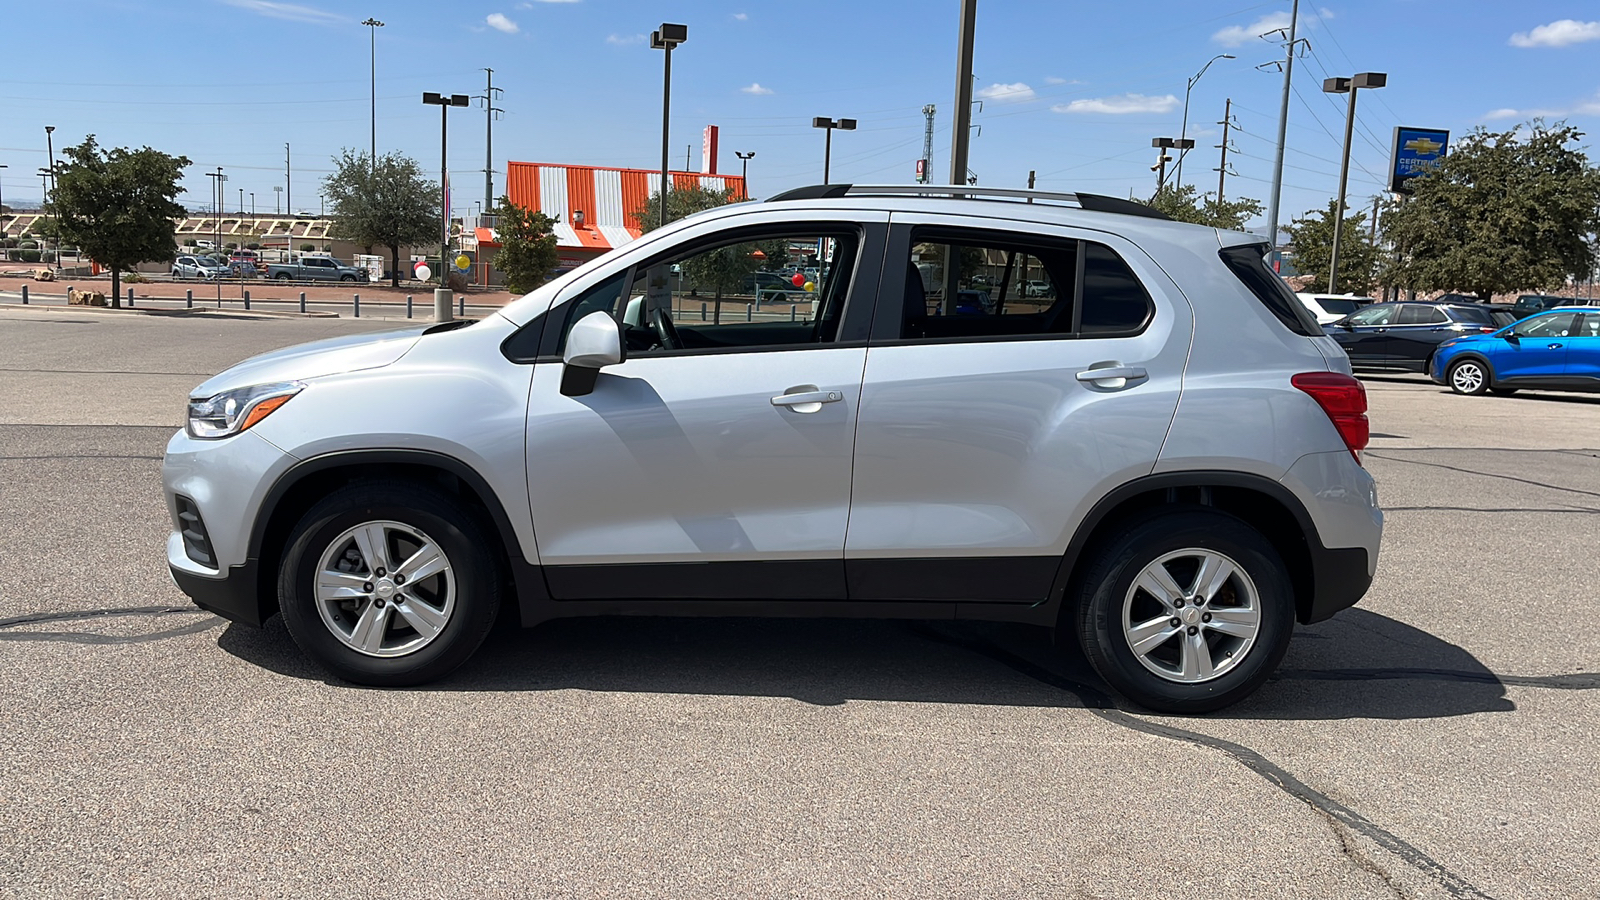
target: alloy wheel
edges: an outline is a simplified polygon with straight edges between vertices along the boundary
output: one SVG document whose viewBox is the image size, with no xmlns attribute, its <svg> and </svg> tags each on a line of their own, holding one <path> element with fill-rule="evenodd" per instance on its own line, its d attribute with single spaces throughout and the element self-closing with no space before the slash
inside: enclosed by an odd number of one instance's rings
<svg viewBox="0 0 1600 900">
<path fill-rule="evenodd" d="M 1476 363 L 1468 361 L 1457 364 L 1450 376 L 1452 385 L 1459 393 L 1468 394 L 1476 393 L 1482 388 L 1484 380 L 1484 372 Z"/>
<path fill-rule="evenodd" d="M 1130 585 L 1122 605 L 1123 635 L 1139 664 L 1166 681 L 1188 684 L 1206 682 L 1225 675 L 1242 661 L 1254 645 L 1261 626 L 1260 596 L 1249 574 L 1231 558 L 1214 550 L 1188 548 L 1166 553 L 1146 565 Z"/>
<path fill-rule="evenodd" d="M 408 655 L 432 643 L 446 627 L 456 607 L 456 582 L 451 562 L 435 540 L 413 526 L 390 520 L 365 522 L 345 530 L 327 545 L 317 563 L 314 589 L 316 608 L 326 628 L 346 647 L 368 656 L 386 658 Z"/>
</svg>

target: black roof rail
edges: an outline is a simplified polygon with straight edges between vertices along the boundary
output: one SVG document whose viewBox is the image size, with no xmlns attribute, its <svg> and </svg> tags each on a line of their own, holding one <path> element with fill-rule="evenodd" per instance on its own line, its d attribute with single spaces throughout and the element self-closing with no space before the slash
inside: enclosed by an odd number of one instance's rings
<svg viewBox="0 0 1600 900">
<path fill-rule="evenodd" d="M 1131 215 L 1170 221 L 1170 217 L 1151 207 L 1136 201 L 1101 195 L 983 187 L 968 185 L 895 184 L 887 185 L 825 184 L 798 187 L 767 198 L 767 202 L 794 200 L 833 199 L 849 196 L 887 196 L 950 197 L 964 199 L 1001 199 L 1030 202 L 1039 201 L 1094 211 Z"/>
</svg>

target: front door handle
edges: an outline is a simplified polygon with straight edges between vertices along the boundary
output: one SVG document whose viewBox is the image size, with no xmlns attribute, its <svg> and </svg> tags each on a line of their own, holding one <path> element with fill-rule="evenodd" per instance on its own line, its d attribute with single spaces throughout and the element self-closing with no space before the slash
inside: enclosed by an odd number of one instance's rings
<svg viewBox="0 0 1600 900">
<path fill-rule="evenodd" d="M 769 399 L 774 407 L 786 407 L 797 413 L 813 413 L 819 411 L 823 404 L 843 401 L 845 395 L 840 391 L 832 391 L 816 390 L 814 386 L 806 385 L 799 388 L 791 388 L 789 392 Z"/>
<path fill-rule="evenodd" d="M 1552 343 L 1547 346 L 1548 349 L 1561 349 L 1564 345 L 1560 343 Z"/>
<path fill-rule="evenodd" d="M 1098 364 L 1076 374 L 1075 378 L 1080 382 L 1091 383 L 1098 387 L 1113 389 L 1119 389 L 1127 386 L 1129 382 L 1147 378 L 1147 371 L 1143 367 Z"/>
</svg>

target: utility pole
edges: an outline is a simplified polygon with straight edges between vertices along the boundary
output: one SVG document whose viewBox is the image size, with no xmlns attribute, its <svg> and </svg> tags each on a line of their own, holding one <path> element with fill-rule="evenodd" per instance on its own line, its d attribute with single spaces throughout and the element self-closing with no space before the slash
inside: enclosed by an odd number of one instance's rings
<svg viewBox="0 0 1600 900">
<path fill-rule="evenodd" d="M 484 172 L 485 176 L 485 190 L 483 208 L 485 213 L 494 208 L 494 196 L 493 185 L 494 169 L 492 155 L 492 126 L 496 116 L 505 110 L 494 107 L 494 101 L 499 94 L 503 94 L 503 90 L 492 86 L 492 68 L 484 68 L 487 77 L 485 94 L 477 98 L 483 102 L 486 114 L 486 159 Z"/>
<path fill-rule="evenodd" d="M 1036 170 L 1029 170 L 1027 185 L 1027 187 L 1030 191 L 1035 188 L 1036 174 Z M 1033 199 L 1030 197 L 1027 202 L 1032 205 Z"/>
<path fill-rule="evenodd" d="M 1269 262 L 1276 272 L 1277 251 L 1279 239 L 1278 228 L 1284 161 L 1287 121 L 1292 83 L 1293 60 L 1295 55 L 1299 0 L 1293 0 L 1290 23 L 1287 32 L 1286 56 L 1284 63 L 1284 76 L 1280 108 L 1280 114 L 1268 214 L 1269 242 Z"/>
<path fill-rule="evenodd" d="M 1379 206 L 1381 199 L 1381 195 L 1373 197 L 1373 209 L 1370 223 L 1369 242 L 1376 246 L 1376 235 L 1379 210 Z"/>
<path fill-rule="evenodd" d="M 49 184 L 50 189 L 49 193 L 53 197 L 55 190 L 55 167 L 53 155 L 53 132 L 56 126 L 45 126 L 47 141 L 47 153 L 50 173 Z"/>
<path fill-rule="evenodd" d="M 968 170 L 972 96 L 972 72 L 975 36 L 976 0 L 961 0 L 960 27 L 958 42 L 958 59 L 952 143 L 952 155 L 949 184 L 954 185 L 966 184 Z M 947 277 L 946 306 L 954 310 L 954 277 Z M 946 264 L 947 274 L 954 271 L 954 267 Z"/>
<path fill-rule="evenodd" d="M 285 209 L 289 216 L 293 217 L 292 192 L 291 172 L 290 163 L 290 144 L 285 142 L 285 162 L 286 170 L 285 193 Z"/>
<path fill-rule="evenodd" d="M 933 139 L 935 127 L 936 108 L 934 104 L 928 104 L 921 108 L 926 120 L 922 159 L 922 170 L 918 179 L 919 183 L 928 183 L 931 179 L 931 170 L 933 146 Z"/>
<path fill-rule="evenodd" d="M 1222 141 L 1219 146 L 1221 150 L 1221 157 L 1218 169 L 1219 175 L 1219 183 L 1216 201 L 1219 207 L 1223 204 L 1225 181 L 1227 173 L 1227 166 L 1226 159 L 1229 148 L 1229 132 L 1231 125 L 1231 98 L 1227 98 L 1225 106 L 1225 117 L 1220 123 L 1223 127 Z"/>
</svg>

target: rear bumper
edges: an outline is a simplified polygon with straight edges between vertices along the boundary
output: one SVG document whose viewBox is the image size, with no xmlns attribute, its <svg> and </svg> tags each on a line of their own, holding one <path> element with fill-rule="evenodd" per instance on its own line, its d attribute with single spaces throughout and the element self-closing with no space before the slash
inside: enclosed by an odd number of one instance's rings
<svg viewBox="0 0 1600 900">
<path fill-rule="evenodd" d="M 1322 621 L 1355 604 L 1365 595 L 1373 580 L 1374 562 L 1365 548 L 1325 548 L 1316 543 L 1311 547 L 1313 587 L 1312 600 L 1302 619 L 1304 625 Z"/>
</svg>

